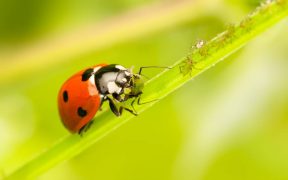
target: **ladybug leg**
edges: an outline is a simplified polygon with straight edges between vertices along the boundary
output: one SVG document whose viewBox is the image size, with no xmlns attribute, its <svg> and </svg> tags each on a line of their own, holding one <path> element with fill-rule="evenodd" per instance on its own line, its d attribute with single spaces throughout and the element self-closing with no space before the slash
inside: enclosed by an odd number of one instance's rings
<svg viewBox="0 0 288 180">
<path fill-rule="evenodd" d="M 121 97 L 121 95 L 114 93 L 112 95 L 114 99 L 115 99 L 119 102 L 122 102 L 126 100 L 126 97 Z"/>
<path fill-rule="evenodd" d="M 158 101 L 160 99 L 155 99 L 148 101 L 144 102 L 140 102 L 141 100 L 141 93 L 134 101 L 137 99 L 137 105 L 141 105 L 151 103 L 155 101 Z"/>
<path fill-rule="evenodd" d="M 133 110 L 133 111 L 137 113 L 136 109 L 135 109 L 134 105 L 137 99 L 137 105 L 141 105 L 150 103 L 156 101 L 160 100 L 159 99 L 155 99 L 150 101 L 144 102 L 140 102 L 141 100 L 141 95 L 142 93 L 138 95 L 134 97 L 134 98 L 130 105 L 131 105 L 131 106 Z"/>
<path fill-rule="evenodd" d="M 103 98 L 103 99 L 100 100 L 100 103 L 99 110 L 102 111 L 102 106 L 104 101 L 105 101 L 107 100 Z"/>
<path fill-rule="evenodd" d="M 123 109 L 129 112 L 135 116 L 139 115 L 138 114 L 133 107 L 133 110 L 130 109 L 123 106 L 121 106 L 119 112 L 120 110 L 120 114 L 122 114 Z"/>
<path fill-rule="evenodd" d="M 120 116 L 121 115 L 121 111 L 117 109 L 116 105 L 114 101 L 112 99 L 108 98 L 109 102 L 109 105 L 111 110 L 116 116 Z"/>
<path fill-rule="evenodd" d="M 121 116 L 123 111 L 124 110 L 125 110 L 136 116 L 138 115 L 137 112 L 125 107 L 126 106 L 120 106 L 119 111 L 117 108 L 115 103 L 112 99 L 108 98 L 109 102 L 110 109 L 111 109 L 113 113 L 117 116 Z"/>
<path fill-rule="evenodd" d="M 134 106 L 135 100 L 136 102 L 137 97 L 135 98 L 134 98 L 130 105 L 131 105 L 132 108 L 134 112 L 137 112 Z M 140 97 L 139 96 L 139 98 L 140 98 Z"/>
<path fill-rule="evenodd" d="M 138 93 L 140 94 L 135 95 L 133 100 L 132 100 L 131 104 L 130 104 L 134 111 L 134 112 L 138 112 L 135 110 L 134 104 L 137 98 L 137 102 L 140 100 L 142 92 Z M 137 104 L 139 105 L 138 102 Z"/>
<path fill-rule="evenodd" d="M 88 128 L 89 130 L 94 121 L 92 120 L 90 121 L 79 130 L 78 134 L 81 136 L 83 136 L 84 133 L 87 132 Z"/>
</svg>

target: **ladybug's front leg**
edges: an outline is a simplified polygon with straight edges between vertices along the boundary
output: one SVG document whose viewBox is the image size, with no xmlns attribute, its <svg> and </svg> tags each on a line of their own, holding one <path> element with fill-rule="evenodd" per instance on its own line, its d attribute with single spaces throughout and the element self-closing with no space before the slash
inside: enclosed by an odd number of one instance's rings
<svg viewBox="0 0 288 180">
<path fill-rule="evenodd" d="M 85 125 L 81 128 L 80 129 L 78 133 L 80 136 L 83 136 L 84 133 L 87 132 L 87 131 L 93 123 L 95 121 L 92 120 L 90 121 Z"/>
<path fill-rule="evenodd" d="M 112 99 L 108 98 L 109 104 L 111 110 L 116 116 L 120 116 L 122 113 L 123 112 L 118 110 L 116 105 L 114 101 Z"/>
<path fill-rule="evenodd" d="M 107 98 L 108 97 L 104 96 L 100 99 L 99 111 L 102 111 L 102 108 L 103 102 L 107 100 Z"/>
<path fill-rule="evenodd" d="M 121 106 L 119 110 L 121 115 L 123 110 L 123 109 L 129 112 L 135 116 L 139 115 L 138 114 L 135 110 L 135 109 L 132 110 L 123 106 Z"/>
<path fill-rule="evenodd" d="M 126 100 L 126 98 L 121 96 L 121 94 L 119 94 L 113 93 L 112 95 L 114 99 L 115 99 L 119 102 L 122 102 Z"/>
</svg>

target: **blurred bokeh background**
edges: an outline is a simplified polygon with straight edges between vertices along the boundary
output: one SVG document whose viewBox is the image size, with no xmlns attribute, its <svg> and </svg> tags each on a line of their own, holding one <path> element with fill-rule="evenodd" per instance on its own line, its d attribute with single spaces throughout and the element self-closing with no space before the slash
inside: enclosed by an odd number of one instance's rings
<svg viewBox="0 0 288 180">
<path fill-rule="evenodd" d="M 37 178 L 43 180 L 60 179 L 151 180 L 225 180 L 288 179 L 288 51 L 287 20 L 273 27 L 224 61 L 194 79 L 181 88 L 79 155 L 54 167 Z M 51 146 L 69 133 L 62 125 L 58 116 L 56 97 L 61 84 L 72 74 L 86 67 L 100 63 L 119 63 L 130 68 L 133 64 L 136 68 L 147 65 L 170 65 L 187 54 L 195 41 L 201 39 L 209 40 L 225 29 L 226 24 L 239 21 L 261 3 L 257 0 L 196 0 L 192 1 L 176 0 L 117 0 L 113 1 L 95 0 L 25 0 L 0 0 L 0 177 L 10 173 L 23 163 Z"/>
</svg>

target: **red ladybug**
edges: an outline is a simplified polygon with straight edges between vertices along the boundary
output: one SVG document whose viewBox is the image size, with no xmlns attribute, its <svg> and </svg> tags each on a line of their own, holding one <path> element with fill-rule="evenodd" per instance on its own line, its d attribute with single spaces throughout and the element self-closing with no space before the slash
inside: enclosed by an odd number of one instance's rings
<svg viewBox="0 0 288 180">
<path fill-rule="evenodd" d="M 141 67 L 138 74 L 133 74 L 131 70 L 117 64 L 105 65 L 107 64 L 100 64 L 93 67 L 80 71 L 68 79 L 62 86 L 58 95 L 58 107 L 60 116 L 63 123 L 66 128 L 73 133 L 79 132 L 80 133 L 96 114 L 104 101 L 108 100 L 109 102 L 110 108 L 116 116 L 121 116 L 123 109 L 124 109 L 135 115 L 137 115 L 136 111 L 127 108 L 121 105 L 121 102 L 125 101 L 130 98 L 141 96 L 144 83 L 143 78 L 141 78 Z"/>
</svg>

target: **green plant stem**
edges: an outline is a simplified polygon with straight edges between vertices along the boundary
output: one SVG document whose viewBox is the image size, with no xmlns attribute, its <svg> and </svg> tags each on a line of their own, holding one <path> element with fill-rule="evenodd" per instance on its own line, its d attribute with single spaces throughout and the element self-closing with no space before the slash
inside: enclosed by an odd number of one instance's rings
<svg viewBox="0 0 288 180">
<path fill-rule="evenodd" d="M 159 74 L 145 85 L 144 93 L 142 97 L 143 101 L 154 99 L 161 99 L 163 98 L 175 90 L 194 77 L 203 72 L 243 46 L 252 39 L 275 24 L 288 15 L 288 4 L 286 0 L 279 0 L 277 1 L 263 5 L 239 23 L 235 25 L 230 25 L 227 30 L 210 41 L 200 48 L 195 48 L 193 52 L 176 62 L 172 67 L 172 69 L 166 70 Z M 129 113 L 125 113 L 120 117 L 115 117 L 112 112 L 106 111 L 96 117 L 95 121 L 87 132 L 81 137 L 77 134 L 68 136 L 32 160 L 28 162 L 8 176 L 8 179 L 22 179 L 35 177 L 40 174 L 59 163 L 71 158 L 77 155 L 114 130 L 134 117 L 134 116 Z M 135 107 L 139 113 L 145 110 L 157 102 L 153 102 L 140 106 Z M 179 69 L 186 69 L 191 70 L 190 67 L 192 67 L 192 71 L 187 73 Z"/>
</svg>

